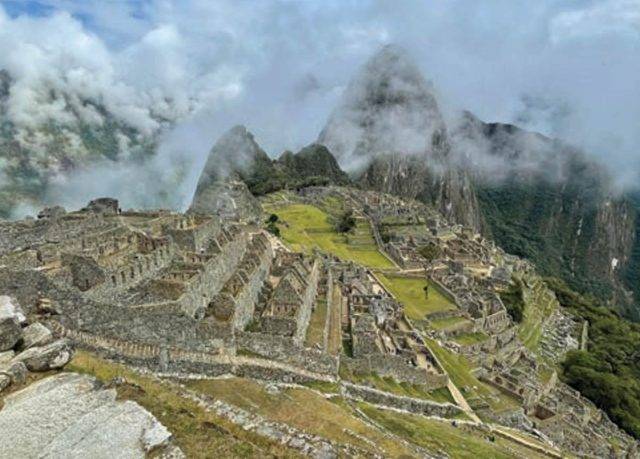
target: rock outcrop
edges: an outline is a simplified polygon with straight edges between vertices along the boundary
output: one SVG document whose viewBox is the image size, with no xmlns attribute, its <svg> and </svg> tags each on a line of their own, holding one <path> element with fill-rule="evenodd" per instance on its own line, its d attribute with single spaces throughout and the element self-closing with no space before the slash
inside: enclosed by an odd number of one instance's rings
<svg viewBox="0 0 640 459">
<path fill-rule="evenodd" d="M 62 373 L 46 378 L 6 397 L 4 406 L 0 413 L 0 457 L 96 457 L 142 457 L 157 449 L 169 444 L 172 434 L 147 411 L 136 403 L 129 401 L 116 401 L 116 390 L 104 388 L 92 377 L 70 373 Z"/>
<path fill-rule="evenodd" d="M 483 152 L 469 166 L 473 172 L 475 188 L 486 225 L 486 232 L 508 252 L 529 258 L 537 264 L 544 274 L 562 278 L 576 290 L 592 293 L 622 309 L 630 307 L 624 279 L 625 269 L 629 265 L 634 243 L 637 212 L 628 200 L 612 191 L 611 178 L 603 167 L 589 159 L 584 153 L 557 140 L 507 124 L 483 122 L 467 112 L 455 132 L 459 150 L 474 148 Z M 638 310 L 627 310 L 629 316 L 640 317 Z"/>
<path fill-rule="evenodd" d="M 33 347 L 17 355 L 13 360 L 23 362 L 30 371 L 38 372 L 61 368 L 69 362 L 73 354 L 72 349 L 68 341 L 61 339 L 44 346 L 38 347 Z"/>
<path fill-rule="evenodd" d="M 193 213 L 208 214 L 217 214 L 228 218 L 233 217 L 241 219 L 255 219 L 259 216 L 261 211 L 259 203 L 252 195 L 247 186 L 242 180 L 242 174 L 248 174 L 257 162 L 264 161 L 270 163 L 270 159 L 259 147 L 250 133 L 242 126 L 236 126 L 221 137 L 212 149 L 200 177 L 189 211 Z"/>
</svg>

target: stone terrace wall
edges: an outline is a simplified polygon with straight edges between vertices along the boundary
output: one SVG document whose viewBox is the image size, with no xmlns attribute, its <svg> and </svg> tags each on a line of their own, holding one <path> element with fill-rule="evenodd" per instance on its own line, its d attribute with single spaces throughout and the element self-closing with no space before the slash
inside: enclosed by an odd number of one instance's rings
<svg viewBox="0 0 640 459">
<path fill-rule="evenodd" d="M 207 243 L 221 230 L 221 222 L 219 218 L 214 217 L 209 220 L 204 222 L 200 225 L 189 228 L 174 228 L 167 226 L 163 227 L 163 232 L 171 237 L 183 250 L 187 250 L 197 252 L 206 247 Z"/>
<path fill-rule="evenodd" d="M 202 314 L 208 303 L 220 290 L 235 271 L 246 251 L 248 240 L 248 235 L 243 232 L 235 233 L 235 238 L 225 244 L 221 247 L 221 252 L 214 256 L 205 263 L 201 272 L 192 278 L 186 286 L 186 290 L 179 300 L 185 313 L 192 317 L 196 317 Z"/>
<path fill-rule="evenodd" d="M 239 376 L 288 383 L 303 383 L 313 381 L 336 381 L 334 376 L 320 373 L 280 362 L 273 362 L 264 359 L 227 354 L 222 348 L 215 352 L 196 352 L 168 346 L 159 346 L 128 342 L 116 339 L 105 338 L 90 334 L 67 329 L 55 321 L 50 321 L 49 326 L 57 335 L 66 337 L 82 348 L 89 349 L 105 357 L 137 367 L 142 367 L 157 373 L 179 375 L 201 375 L 210 377 L 231 374 Z"/>
<path fill-rule="evenodd" d="M 430 401 L 408 397 L 400 396 L 377 390 L 369 387 L 342 382 L 341 387 L 342 393 L 348 398 L 360 400 L 377 405 L 380 405 L 410 412 L 416 414 L 429 416 L 448 417 L 452 417 L 464 413 L 459 407 L 450 403 L 438 403 Z"/>
<path fill-rule="evenodd" d="M 259 333 L 245 332 L 236 332 L 236 345 L 239 351 L 244 350 L 275 360 L 283 362 L 317 372 L 335 375 L 338 373 L 338 358 L 329 355 L 317 350 L 304 348 L 294 345 L 290 338 Z"/>
<path fill-rule="evenodd" d="M 303 301 L 298 311 L 296 319 L 296 331 L 293 339 L 295 345 L 300 345 L 304 342 L 315 300 L 317 293 L 321 262 L 317 257 L 314 261 L 311 271 L 307 280 L 307 287 L 304 293 Z"/>
<path fill-rule="evenodd" d="M 259 257 L 259 264 L 249 276 L 248 282 L 244 285 L 242 291 L 235 297 L 235 310 L 233 320 L 233 325 L 236 330 L 243 330 L 253 318 L 256 304 L 264 282 L 269 273 L 274 254 L 271 245 L 267 242 L 264 246 L 264 252 L 255 255 Z"/>
<path fill-rule="evenodd" d="M 353 373 L 358 374 L 377 374 L 384 377 L 390 377 L 400 382 L 405 382 L 413 384 L 425 386 L 427 390 L 430 390 L 446 386 L 448 382 L 448 377 L 443 374 L 428 373 L 424 368 L 416 367 L 409 365 L 403 358 L 393 355 L 371 354 L 361 358 L 356 359 L 342 356 L 341 361 L 341 365 L 343 365 Z"/>
</svg>

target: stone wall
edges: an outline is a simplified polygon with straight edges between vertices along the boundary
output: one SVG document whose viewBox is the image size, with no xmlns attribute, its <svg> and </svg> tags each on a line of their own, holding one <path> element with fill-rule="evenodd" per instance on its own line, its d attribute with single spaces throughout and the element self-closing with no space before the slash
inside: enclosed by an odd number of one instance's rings
<svg viewBox="0 0 640 459">
<path fill-rule="evenodd" d="M 163 231 L 169 236 L 184 250 L 198 252 L 202 249 L 205 249 L 210 240 L 221 230 L 221 220 L 215 216 L 209 219 L 199 223 L 191 220 L 186 225 L 184 221 L 179 221 L 176 227 L 164 226 Z"/>
<path fill-rule="evenodd" d="M 335 375 L 319 373 L 318 365 L 308 365 L 313 368 L 307 369 L 284 362 L 275 362 L 253 357 L 233 356 L 223 348 L 213 352 L 197 352 L 171 346 L 161 346 L 130 342 L 111 338 L 106 338 L 66 328 L 52 320 L 48 325 L 57 335 L 66 337 L 80 347 L 88 349 L 106 358 L 122 362 L 135 367 L 141 367 L 157 373 L 177 375 L 204 375 L 212 377 L 228 374 L 270 381 L 289 383 L 304 383 L 312 381 L 335 381 Z"/>
<path fill-rule="evenodd" d="M 423 368 L 412 366 L 399 356 L 391 355 L 373 354 L 361 358 L 355 359 L 343 356 L 340 361 L 340 364 L 345 366 L 351 373 L 364 375 L 375 374 L 385 377 L 390 377 L 399 382 L 404 382 L 424 386 L 426 390 L 430 390 L 446 386 L 448 382 L 448 377 L 444 374 L 429 373 Z"/>
<path fill-rule="evenodd" d="M 256 304 L 264 282 L 269 272 L 273 259 L 273 250 L 270 244 L 266 242 L 261 253 L 256 254 L 259 259 L 259 264 L 249 276 L 248 280 L 236 298 L 235 310 L 233 318 L 233 327 L 237 330 L 244 330 L 249 322 L 253 319 Z"/>
<path fill-rule="evenodd" d="M 317 350 L 305 348 L 294 345 L 292 340 L 288 338 L 261 333 L 243 332 L 236 332 L 236 344 L 239 353 L 243 350 L 275 360 L 283 362 L 313 371 L 334 375 L 338 374 L 338 358 L 329 355 Z"/>
<path fill-rule="evenodd" d="M 242 232 L 236 234 L 234 239 L 226 243 L 220 248 L 220 252 L 204 263 L 202 270 L 187 283 L 185 287 L 185 292 L 179 300 L 185 313 L 192 317 L 202 317 L 209 302 L 221 289 L 235 271 L 247 249 L 248 237 L 246 233 Z"/>
<path fill-rule="evenodd" d="M 260 327 L 263 332 L 267 334 L 289 337 L 293 337 L 297 328 L 297 324 L 294 318 L 283 317 L 263 315 L 260 319 Z"/>
<path fill-rule="evenodd" d="M 344 396 L 348 398 L 359 400 L 374 404 L 410 412 L 418 415 L 435 416 L 446 418 L 454 417 L 463 413 L 459 407 L 450 403 L 443 404 L 425 400 L 395 395 L 368 387 L 344 382 L 341 382 L 341 390 Z"/>
<path fill-rule="evenodd" d="M 311 270 L 307 279 L 307 285 L 303 296 L 303 300 L 296 314 L 296 330 L 293 339 L 295 345 L 302 345 L 305 339 L 306 333 L 318 290 L 318 283 L 321 264 L 320 259 L 315 258 Z"/>
</svg>

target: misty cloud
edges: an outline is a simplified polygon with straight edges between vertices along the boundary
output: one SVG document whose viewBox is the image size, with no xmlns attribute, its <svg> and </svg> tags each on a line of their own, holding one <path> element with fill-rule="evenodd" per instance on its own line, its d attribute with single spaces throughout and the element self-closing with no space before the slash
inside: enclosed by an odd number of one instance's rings
<svg viewBox="0 0 640 459">
<path fill-rule="evenodd" d="M 485 121 L 514 122 L 584 148 L 612 168 L 623 185 L 638 182 L 640 139 L 640 41 L 639 0 L 611 0 L 600 2 L 471 2 L 372 1 L 342 2 L 160 0 L 101 2 L 62 0 L 40 0 L 38 13 L 12 2 L 0 2 L 0 68 L 6 68 L 16 81 L 10 97 L 8 116 L 26 129 L 51 118 L 72 125 L 78 122 L 101 123 L 103 115 L 85 100 L 102 103 L 116 118 L 162 140 L 158 155 L 146 165 L 133 162 L 115 165 L 107 162 L 95 169 L 83 168 L 71 176 L 55 175 L 53 197 L 66 196 L 73 188 L 84 201 L 98 194 L 124 195 L 131 176 L 158 178 L 148 191 L 126 194 L 124 207 L 157 204 L 185 207 L 207 153 L 219 135 L 235 124 L 245 124 L 269 154 L 276 156 L 286 149 L 295 150 L 315 139 L 359 68 L 380 46 L 392 42 L 404 47 L 427 79 L 433 83 L 433 91 L 448 125 L 466 108 Z M 490 157 L 475 158 L 491 169 Z M 162 194 L 170 186 L 177 186 L 174 193 Z"/>
</svg>

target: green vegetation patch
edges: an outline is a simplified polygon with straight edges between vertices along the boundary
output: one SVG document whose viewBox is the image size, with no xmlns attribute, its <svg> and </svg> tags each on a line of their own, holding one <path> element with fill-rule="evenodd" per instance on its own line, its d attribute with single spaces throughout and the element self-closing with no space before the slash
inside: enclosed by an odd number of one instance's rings
<svg viewBox="0 0 640 459">
<path fill-rule="evenodd" d="M 636 438 L 640 438 L 640 360 L 638 350 L 640 339 L 640 325 L 623 319 L 606 307 L 600 306 L 595 298 L 587 298 L 573 291 L 560 279 L 548 279 L 547 283 L 554 290 L 561 305 L 579 318 L 589 322 L 589 339 L 586 351 L 569 351 L 562 365 L 561 378 L 591 400 L 608 414 L 612 420 Z"/>
<path fill-rule="evenodd" d="M 453 340 L 462 346 L 466 346 L 486 342 L 490 337 L 484 333 L 480 332 L 472 332 L 470 333 L 462 333 L 454 337 Z"/>
<path fill-rule="evenodd" d="M 441 331 L 451 331 L 463 327 L 467 324 L 471 324 L 471 322 L 466 318 L 462 316 L 454 316 L 452 317 L 447 317 L 439 319 L 431 320 L 429 323 L 430 327 L 436 330 Z"/>
<path fill-rule="evenodd" d="M 404 306 L 406 315 L 413 320 L 422 320 L 426 314 L 436 312 L 456 309 L 456 305 L 440 292 L 434 284 L 422 278 L 410 277 L 404 277 L 399 275 L 387 274 L 376 274 L 384 285 Z M 428 292 L 425 293 L 424 287 L 428 285 Z"/>
<path fill-rule="evenodd" d="M 526 347 L 533 352 L 537 352 L 542 335 L 542 328 L 545 320 L 547 320 L 558 306 L 558 303 L 551 293 L 542 282 L 536 282 L 533 288 L 523 291 L 524 307 L 523 316 L 518 329 L 518 336 Z"/>
<path fill-rule="evenodd" d="M 380 431 L 368 425 L 356 416 L 348 403 L 337 397 L 328 401 L 323 395 L 305 388 L 288 389 L 277 392 L 267 391 L 264 386 L 254 381 L 241 378 L 198 380 L 185 382 L 191 389 L 216 399 L 220 399 L 239 407 L 258 414 L 269 420 L 289 425 L 306 432 L 326 438 L 338 443 L 354 445 L 371 453 L 381 453 L 387 457 L 398 457 L 410 453 L 407 449 L 388 438 Z M 330 389 L 329 385 L 314 389 Z"/>
<path fill-rule="evenodd" d="M 373 268 L 394 268 L 393 263 L 378 251 L 370 227 L 361 225 L 358 221 L 354 234 L 340 234 L 336 231 L 328 214 L 317 207 L 305 204 L 287 204 L 276 207 L 265 205 L 267 212 L 278 214 L 278 226 L 282 238 L 293 250 L 310 253 L 316 248 L 335 255 L 344 260 L 351 261 Z"/>
<path fill-rule="evenodd" d="M 323 346 L 323 338 L 327 317 L 327 300 L 323 298 L 316 301 L 316 306 L 311 315 L 305 341 L 305 345 L 308 347 L 312 347 L 318 345 Z"/>
<path fill-rule="evenodd" d="M 484 383 L 474 376 L 473 371 L 473 365 L 463 356 L 445 349 L 439 345 L 435 340 L 424 337 L 429 348 L 437 358 L 453 382 L 460 390 L 466 399 L 472 399 L 476 398 L 488 404 L 494 412 L 499 412 L 520 407 L 516 400 Z"/>
<path fill-rule="evenodd" d="M 462 458 L 485 458 L 489 459 L 502 458 L 531 457 L 540 457 L 537 453 L 514 442 L 470 426 L 456 425 L 452 422 L 443 422 L 419 416 L 382 410 L 360 402 L 359 407 L 365 415 L 394 434 L 434 453 L 446 453 L 447 457 Z"/>
<path fill-rule="evenodd" d="M 345 366 L 340 366 L 340 375 L 342 379 L 355 383 L 369 386 L 382 391 L 397 395 L 427 400 L 442 403 L 451 403 L 456 404 L 449 390 L 445 387 L 433 390 L 427 390 L 422 386 L 405 382 L 399 382 L 390 377 L 384 377 L 374 373 L 367 374 L 353 373 L 348 371 Z"/>
<path fill-rule="evenodd" d="M 135 401 L 152 413 L 156 418 L 172 432 L 176 443 L 188 457 L 200 458 L 219 457 L 259 457 L 272 456 L 297 457 L 296 453 L 283 446 L 271 442 L 264 438 L 246 431 L 234 424 L 210 412 L 206 411 L 193 401 L 181 396 L 170 388 L 153 379 L 137 374 L 124 366 L 106 361 L 86 352 L 78 351 L 66 369 L 80 373 L 89 374 L 106 383 L 117 377 L 124 377 L 127 383 L 117 388 L 119 398 Z"/>
</svg>

